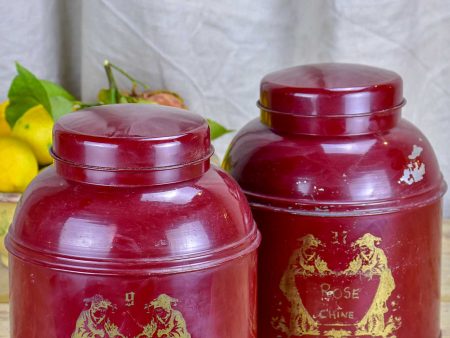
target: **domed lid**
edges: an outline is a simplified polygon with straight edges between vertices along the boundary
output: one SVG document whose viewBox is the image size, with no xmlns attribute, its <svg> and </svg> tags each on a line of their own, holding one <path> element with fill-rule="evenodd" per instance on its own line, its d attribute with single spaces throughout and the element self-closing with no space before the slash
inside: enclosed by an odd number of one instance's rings
<svg viewBox="0 0 450 338">
<path fill-rule="evenodd" d="M 364 134 L 391 128 L 398 122 L 400 108 L 404 103 L 401 77 L 394 72 L 369 66 L 353 64 L 326 63 L 299 66 L 268 74 L 261 81 L 261 96 L 258 105 L 263 111 L 263 121 L 275 129 L 293 132 L 309 134 L 332 135 Z"/>
<path fill-rule="evenodd" d="M 145 104 L 121 104 L 95 107 L 69 114 L 63 117 L 55 124 L 54 131 L 53 153 L 60 173 L 76 180 L 96 176 L 93 183 L 104 183 L 100 175 L 93 175 L 92 170 L 107 172 L 128 172 L 132 176 L 132 172 L 146 171 L 159 172 L 178 169 L 190 166 L 203 165 L 202 169 L 207 169 L 204 163 L 208 161 L 213 152 L 210 142 L 210 136 L 208 124 L 203 118 L 183 110 L 164 106 Z M 191 175 L 182 175 L 178 172 L 169 177 L 164 173 L 165 178 L 147 180 L 150 184 L 164 183 L 192 178 Z M 201 174 L 205 170 L 195 170 L 195 175 Z M 85 168 L 83 175 L 79 174 L 79 168 Z"/>
</svg>

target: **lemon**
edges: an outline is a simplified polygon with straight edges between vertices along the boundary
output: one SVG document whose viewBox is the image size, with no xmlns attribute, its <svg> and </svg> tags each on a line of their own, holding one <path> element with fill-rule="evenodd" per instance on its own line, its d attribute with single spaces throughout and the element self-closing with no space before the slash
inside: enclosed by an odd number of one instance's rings
<svg viewBox="0 0 450 338">
<path fill-rule="evenodd" d="M 10 136 L 0 136 L 0 192 L 23 192 L 29 183 L 38 173 L 38 163 L 30 147 L 23 141 Z"/>
<path fill-rule="evenodd" d="M 20 195 L 18 194 L 11 195 L 11 197 L 7 196 L 6 195 L 6 199 L 11 199 L 8 201 L 2 200 L 2 193 L 0 193 L 0 260 L 3 265 L 7 267 L 8 265 L 8 253 L 4 245 L 4 241 L 10 225 L 12 221 L 15 209 L 17 204 L 17 200 Z"/>
<path fill-rule="evenodd" d="M 17 120 L 12 130 L 12 135 L 22 139 L 30 145 L 40 165 L 46 165 L 52 163 L 52 158 L 49 151 L 52 144 L 52 136 L 53 120 L 49 114 L 42 105 L 37 105 L 29 110 Z"/>
<path fill-rule="evenodd" d="M 11 133 L 11 129 L 9 125 L 6 120 L 5 116 L 5 112 L 9 102 L 8 100 L 4 101 L 5 102 L 0 103 L 0 136 L 8 135 Z"/>
</svg>

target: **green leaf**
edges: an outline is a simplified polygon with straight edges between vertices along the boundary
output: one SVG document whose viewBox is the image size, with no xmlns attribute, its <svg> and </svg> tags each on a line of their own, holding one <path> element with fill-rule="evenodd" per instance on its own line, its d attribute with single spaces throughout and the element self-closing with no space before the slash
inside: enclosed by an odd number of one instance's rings
<svg viewBox="0 0 450 338">
<path fill-rule="evenodd" d="M 136 99 L 136 103 L 139 104 L 157 104 L 156 102 L 148 99 L 137 98 L 139 99 Z"/>
<path fill-rule="evenodd" d="M 108 89 L 103 88 L 98 92 L 98 96 L 97 96 L 100 103 L 105 104 L 111 104 L 111 91 Z"/>
<path fill-rule="evenodd" d="M 123 96 L 121 96 L 119 100 L 119 103 L 125 104 L 123 103 L 129 103 L 129 100 L 128 102 L 127 97 Z"/>
<path fill-rule="evenodd" d="M 50 101 L 46 90 L 42 84 L 33 74 L 18 63 L 16 63 L 16 67 L 18 74 L 12 81 L 8 94 L 9 104 L 6 110 L 5 115 L 7 121 L 12 128 L 18 119 L 29 109 L 39 104 L 42 104 L 46 110 L 50 112 L 51 108 Z"/>
<path fill-rule="evenodd" d="M 139 99 L 135 97 L 129 96 L 124 96 L 125 99 L 126 97 L 127 102 L 130 103 L 139 103 Z"/>
<path fill-rule="evenodd" d="M 73 96 L 61 86 L 57 84 L 47 80 L 42 80 L 41 78 L 40 82 L 44 87 L 49 97 L 60 96 L 66 98 L 67 100 L 74 101 L 77 99 Z"/>
<path fill-rule="evenodd" d="M 227 128 L 215 121 L 210 119 L 207 119 L 210 129 L 210 134 L 211 140 L 214 140 L 226 134 L 235 131 L 233 130 L 227 129 Z"/>
<path fill-rule="evenodd" d="M 111 104 L 122 103 L 126 103 L 128 102 L 127 97 L 123 95 L 114 88 L 108 89 L 102 88 L 98 93 L 98 99 L 101 104 Z"/>
<path fill-rule="evenodd" d="M 54 97 L 50 97 L 51 108 L 53 120 L 56 121 L 61 117 L 69 112 L 73 111 L 74 103 L 74 101 L 70 100 L 63 96 L 52 96 Z"/>
<path fill-rule="evenodd" d="M 8 93 L 9 103 L 5 113 L 7 121 L 12 128 L 18 119 L 29 109 L 40 104 L 46 109 L 55 121 L 63 115 L 72 111 L 75 101 L 74 97 L 62 87 L 50 81 L 38 79 L 35 75 L 18 63 L 16 63 L 16 67 L 18 75 L 13 79 Z"/>
</svg>

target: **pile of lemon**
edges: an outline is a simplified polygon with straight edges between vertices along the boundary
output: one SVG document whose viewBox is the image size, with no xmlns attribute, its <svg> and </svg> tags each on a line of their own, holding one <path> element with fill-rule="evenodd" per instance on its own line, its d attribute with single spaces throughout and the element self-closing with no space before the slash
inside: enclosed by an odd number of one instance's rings
<svg viewBox="0 0 450 338">
<path fill-rule="evenodd" d="M 5 111 L 8 104 L 8 100 L 0 104 L 0 192 L 13 193 L 20 193 L 24 191 L 32 179 L 37 175 L 39 168 L 48 165 L 52 163 L 52 158 L 49 151 L 52 143 L 52 136 L 53 120 L 49 113 L 40 105 L 34 107 L 30 109 L 23 115 L 17 121 L 12 129 L 10 127 L 5 118 Z"/>
</svg>

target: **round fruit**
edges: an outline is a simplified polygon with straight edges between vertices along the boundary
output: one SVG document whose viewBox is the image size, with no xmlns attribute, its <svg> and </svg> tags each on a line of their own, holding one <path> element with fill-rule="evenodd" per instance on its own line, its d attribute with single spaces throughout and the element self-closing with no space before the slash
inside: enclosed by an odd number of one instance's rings
<svg viewBox="0 0 450 338">
<path fill-rule="evenodd" d="M 23 192 L 32 179 L 38 174 L 38 163 L 30 147 L 23 141 L 10 136 L 0 136 L 0 192 Z"/>
<path fill-rule="evenodd" d="M 12 135 L 22 139 L 30 145 L 40 165 L 46 165 L 52 163 L 53 160 L 50 154 L 50 150 L 52 143 L 52 130 L 54 122 L 50 115 L 41 104 L 30 109 L 22 116 L 16 122 L 12 130 Z"/>
<path fill-rule="evenodd" d="M 11 129 L 9 125 L 6 120 L 5 113 L 7 107 L 9 103 L 9 101 L 7 100 L 1 103 L 0 104 L 0 136 L 3 136 L 8 135 L 11 133 Z"/>
<path fill-rule="evenodd" d="M 161 105 L 170 106 L 178 108 L 182 108 L 185 109 L 186 107 L 182 98 L 177 94 L 173 92 L 165 91 L 155 91 L 151 92 L 147 91 L 142 93 L 139 97 L 145 100 Z"/>
<path fill-rule="evenodd" d="M 8 265 L 8 252 L 4 245 L 4 241 L 10 225 L 12 221 L 14 213 L 20 194 L 8 194 L 0 193 L 0 257 L 1 263 L 7 267 Z"/>
</svg>

